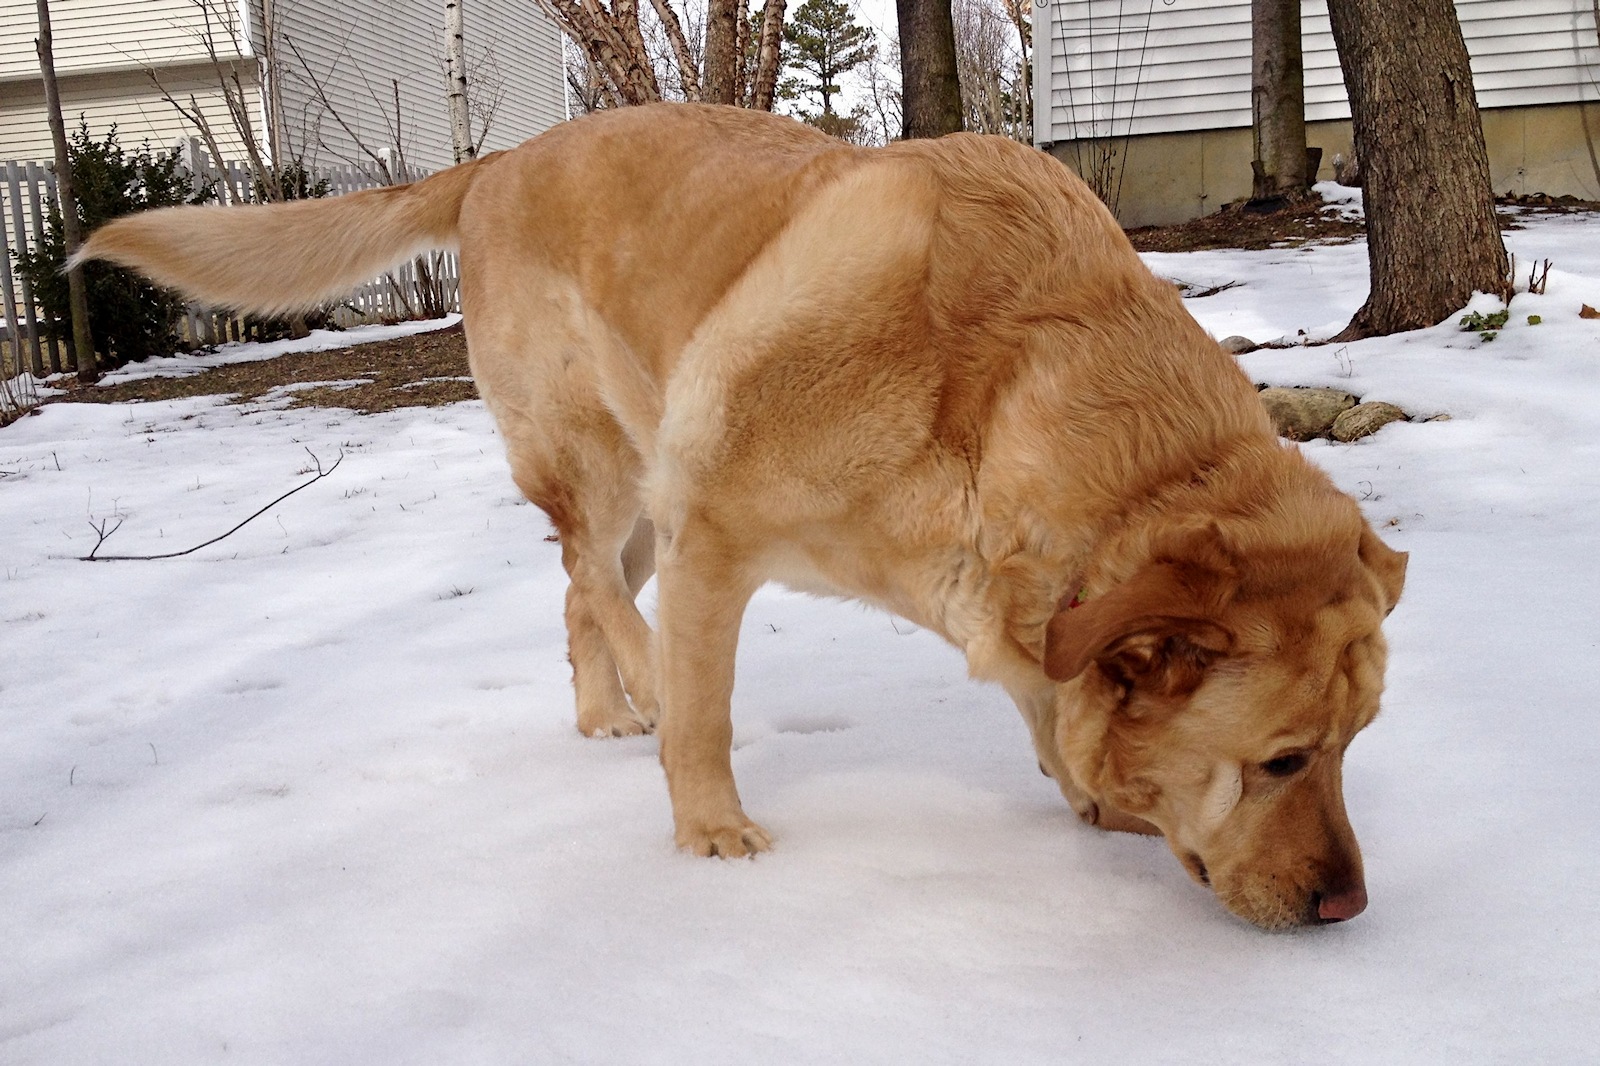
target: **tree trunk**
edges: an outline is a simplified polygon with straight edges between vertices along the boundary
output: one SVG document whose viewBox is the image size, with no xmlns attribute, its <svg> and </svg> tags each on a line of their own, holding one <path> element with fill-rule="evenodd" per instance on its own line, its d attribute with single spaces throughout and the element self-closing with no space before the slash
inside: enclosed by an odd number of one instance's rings
<svg viewBox="0 0 1600 1066">
<path fill-rule="evenodd" d="M 709 103 L 732 104 L 736 103 L 738 62 L 737 46 L 738 24 L 741 16 L 740 5 L 736 0 L 709 0 L 706 17 L 706 37 L 702 99 Z"/>
<path fill-rule="evenodd" d="M 459 164 L 474 157 L 475 153 L 470 128 L 467 94 L 467 79 L 465 62 L 463 0 L 445 0 L 448 92 L 447 98 L 452 140 L 454 162 Z"/>
<path fill-rule="evenodd" d="M 772 111 L 780 63 L 786 0 L 765 0 L 761 22 L 757 62 L 753 90 L 753 107 L 759 110 Z"/>
<path fill-rule="evenodd" d="M 1351 105 L 1355 152 L 1361 162 L 1365 193 L 1371 290 L 1367 301 L 1336 340 L 1350 340 L 1431 326 L 1462 307 L 1477 290 L 1509 298 L 1508 262 L 1496 220 L 1486 152 L 1467 51 L 1451 0 L 1329 0 L 1330 18 Z"/>
<path fill-rule="evenodd" d="M 260 76 L 265 88 L 264 95 L 268 112 L 266 119 L 266 129 L 271 166 L 276 174 L 281 174 L 288 163 L 290 152 L 283 118 L 281 65 L 277 49 L 279 30 L 275 0 L 263 0 L 263 38 L 260 49 L 261 55 Z"/>
<path fill-rule="evenodd" d="M 661 100 L 660 91 L 647 55 L 636 53 L 626 39 L 618 18 L 599 0 L 542 0 L 541 6 L 552 15 L 603 76 L 612 96 L 621 104 L 636 105 Z"/>
<path fill-rule="evenodd" d="M 1252 0 L 1252 96 L 1256 157 L 1253 163 L 1255 174 L 1253 197 L 1258 200 L 1304 197 L 1307 187 L 1307 166 L 1300 0 Z"/>
<path fill-rule="evenodd" d="M 741 5 L 741 9 L 736 20 L 735 45 L 734 105 L 743 108 L 750 108 L 753 98 L 753 57 L 751 47 L 751 36 L 752 26 L 751 19 Z"/>
<path fill-rule="evenodd" d="M 952 13 L 950 0 L 896 0 L 901 52 L 904 136 L 908 138 L 935 137 L 962 130 L 962 104 L 958 74 Z"/>
<path fill-rule="evenodd" d="M 72 170 L 53 59 L 53 45 L 48 0 L 36 0 L 39 37 L 35 41 L 45 93 L 47 117 L 53 139 L 58 196 L 61 210 L 65 253 L 69 260 L 77 250 L 82 240 Z M 82 265 L 68 268 L 70 320 L 79 382 L 92 383 L 99 378 L 95 349 L 90 330 L 86 288 Z"/>
</svg>

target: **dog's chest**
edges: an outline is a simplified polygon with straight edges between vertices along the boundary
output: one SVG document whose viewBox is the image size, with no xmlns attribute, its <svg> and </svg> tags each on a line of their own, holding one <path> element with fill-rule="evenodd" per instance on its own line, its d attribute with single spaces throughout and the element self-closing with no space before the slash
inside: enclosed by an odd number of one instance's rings
<svg viewBox="0 0 1600 1066">
<path fill-rule="evenodd" d="M 849 545 L 812 546 L 785 544 L 767 556 L 766 576 L 791 590 L 811 595 L 865 601 L 934 632 L 962 648 L 981 638 L 990 627 L 991 616 L 979 567 L 965 557 L 940 552 L 936 558 L 895 551 L 872 550 Z"/>
</svg>

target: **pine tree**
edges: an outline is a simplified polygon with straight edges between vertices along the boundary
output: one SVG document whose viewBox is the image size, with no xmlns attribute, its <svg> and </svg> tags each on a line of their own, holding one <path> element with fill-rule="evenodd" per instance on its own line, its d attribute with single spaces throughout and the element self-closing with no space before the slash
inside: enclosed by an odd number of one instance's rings
<svg viewBox="0 0 1600 1066">
<path fill-rule="evenodd" d="M 786 79 L 779 93 L 789 99 L 808 97 L 820 103 L 823 116 L 834 117 L 833 97 L 842 91 L 837 79 L 874 57 L 875 47 L 870 30 L 856 23 L 851 8 L 839 0 L 807 0 L 796 11 L 784 31 L 784 66 L 800 73 L 798 77 Z"/>
</svg>

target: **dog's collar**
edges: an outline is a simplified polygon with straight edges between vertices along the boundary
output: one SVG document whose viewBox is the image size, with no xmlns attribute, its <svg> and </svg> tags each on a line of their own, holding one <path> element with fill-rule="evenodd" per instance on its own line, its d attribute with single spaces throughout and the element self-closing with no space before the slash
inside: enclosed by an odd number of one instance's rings
<svg viewBox="0 0 1600 1066">
<path fill-rule="evenodd" d="M 1082 586 L 1078 590 L 1065 605 L 1066 610 L 1076 609 L 1086 603 L 1089 597 L 1087 586 Z"/>
</svg>

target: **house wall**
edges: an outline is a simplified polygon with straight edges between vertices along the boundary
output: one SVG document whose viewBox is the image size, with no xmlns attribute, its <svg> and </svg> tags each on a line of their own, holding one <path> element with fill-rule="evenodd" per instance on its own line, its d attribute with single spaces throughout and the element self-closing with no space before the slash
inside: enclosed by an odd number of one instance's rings
<svg viewBox="0 0 1600 1066">
<path fill-rule="evenodd" d="M 397 143 L 408 164 L 434 170 L 453 162 L 444 70 L 443 4 L 432 0 L 280 0 L 284 110 L 292 147 L 325 164 L 370 162 L 360 145 L 378 152 Z M 470 95 L 481 98 L 497 80 L 501 87 L 501 102 L 490 124 L 485 150 L 511 147 L 567 117 L 559 32 L 531 0 L 476 0 L 464 7 Z M 318 83 L 334 106 L 326 107 L 316 91 Z M 395 92 L 399 93 L 399 120 L 395 116 Z"/>
<path fill-rule="evenodd" d="M 1127 167 L 1108 184 L 1108 199 L 1124 227 L 1172 224 L 1205 215 L 1251 195 L 1252 137 L 1248 128 L 1139 135 L 1110 142 L 1119 153 L 1126 152 Z M 1587 107 L 1589 124 L 1600 154 L 1600 106 L 1569 104 L 1487 110 L 1482 113 L 1493 189 L 1519 195 L 1538 192 L 1600 200 L 1600 182 L 1588 152 L 1580 107 Z M 1308 145 L 1323 148 L 1321 179 L 1332 179 L 1335 154 L 1350 155 L 1351 131 L 1348 119 L 1307 124 Z M 1054 144 L 1051 153 L 1091 180 L 1101 140 Z"/>
<path fill-rule="evenodd" d="M 1251 126 L 1251 3 L 1245 0 L 1041 0 L 1034 5 L 1035 38 L 1048 43 L 1048 61 L 1036 64 L 1036 103 L 1042 120 L 1035 131 L 1038 142 Z M 1596 96 L 1593 86 L 1600 60 L 1592 0 L 1456 0 L 1457 12 L 1470 53 L 1480 107 L 1491 108 L 1574 102 Z M 1324 0 L 1301 0 L 1308 121 L 1348 119 L 1349 110 Z"/>
<path fill-rule="evenodd" d="M 203 17 L 194 0 L 52 0 L 50 5 L 54 62 L 59 76 L 166 65 L 205 58 Z M 34 42 L 37 32 L 36 0 L 0 0 L 0 83 L 11 79 L 38 80 L 38 68 Z M 219 55 L 238 55 L 230 31 L 241 9 L 238 0 L 219 0 L 212 9 L 229 23 L 215 25 L 213 36 Z"/>
<path fill-rule="evenodd" d="M 443 5 L 433 0 L 276 0 L 287 151 L 317 167 L 369 161 L 359 144 L 378 152 L 397 146 L 410 166 L 433 170 L 452 162 L 443 68 Z M 64 112 L 70 126 L 83 113 L 97 137 L 116 122 L 125 147 L 145 141 L 164 147 L 195 134 L 176 110 L 162 100 L 149 72 L 185 104 L 192 92 L 227 155 L 243 155 L 202 42 L 204 25 L 195 0 L 52 0 L 52 22 Z M 567 117 L 559 33 L 530 0 L 474 0 L 465 7 L 470 89 L 482 99 L 498 82 L 501 101 L 491 123 L 485 149 L 513 146 Z M 0 159 L 49 159 L 52 153 L 33 45 L 36 28 L 34 0 L 0 0 Z M 261 0 L 211 0 L 211 11 L 221 17 L 211 36 L 219 56 L 233 60 L 253 103 L 251 121 L 261 135 L 259 56 L 264 38 Z M 399 121 L 395 120 L 395 91 L 399 93 Z"/>
<path fill-rule="evenodd" d="M 82 115 L 98 138 L 115 123 L 126 148 L 146 141 L 162 149 L 195 132 L 175 109 L 163 100 L 151 74 L 186 106 L 192 94 L 226 151 L 238 149 L 218 82 L 206 52 L 207 27 L 202 10 L 191 0 L 53 0 L 50 6 L 54 56 L 65 119 L 70 131 Z M 34 43 L 38 31 L 35 0 L 0 0 L 0 159 L 43 160 L 54 158 Z M 238 20 L 243 8 L 238 0 L 215 0 L 209 38 L 216 54 L 235 68 L 248 91 L 253 87 L 256 69 Z"/>
<path fill-rule="evenodd" d="M 97 140 L 116 124 L 121 146 L 129 149 L 145 142 L 162 150 L 196 134 L 193 128 L 154 88 L 148 75 L 138 70 L 76 76 L 60 80 L 63 114 L 70 133 L 83 116 Z M 0 160 L 53 160 L 54 148 L 45 115 L 42 82 L 35 80 L 0 83 Z M 163 70 L 160 78 L 169 91 L 188 107 L 190 96 L 207 116 L 223 152 L 231 158 L 243 158 L 242 144 L 228 119 L 226 105 L 213 70 L 208 66 L 187 65 Z M 255 92 L 254 63 L 240 66 L 241 80 L 248 92 Z"/>
<path fill-rule="evenodd" d="M 1092 171 L 1096 146 L 1110 142 L 1126 150 L 1128 167 L 1120 182 L 1119 218 L 1129 226 L 1191 219 L 1249 194 L 1251 177 L 1250 2 L 1239 0 L 1035 0 L 1035 39 L 1048 42 L 1048 61 L 1035 64 L 1036 141 L 1070 164 Z M 1592 103 L 1600 94 L 1600 51 L 1592 0 L 1455 0 L 1474 70 L 1495 189 L 1600 198 L 1578 104 L 1589 100 L 1593 132 L 1600 137 L 1600 111 Z M 1323 0 L 1302 0 L 1308 140 L 1325 148 L 1323 177 L 1330 176 L 1334 153 L 1349 153 L 1349 109 Z"/>
</svg>

